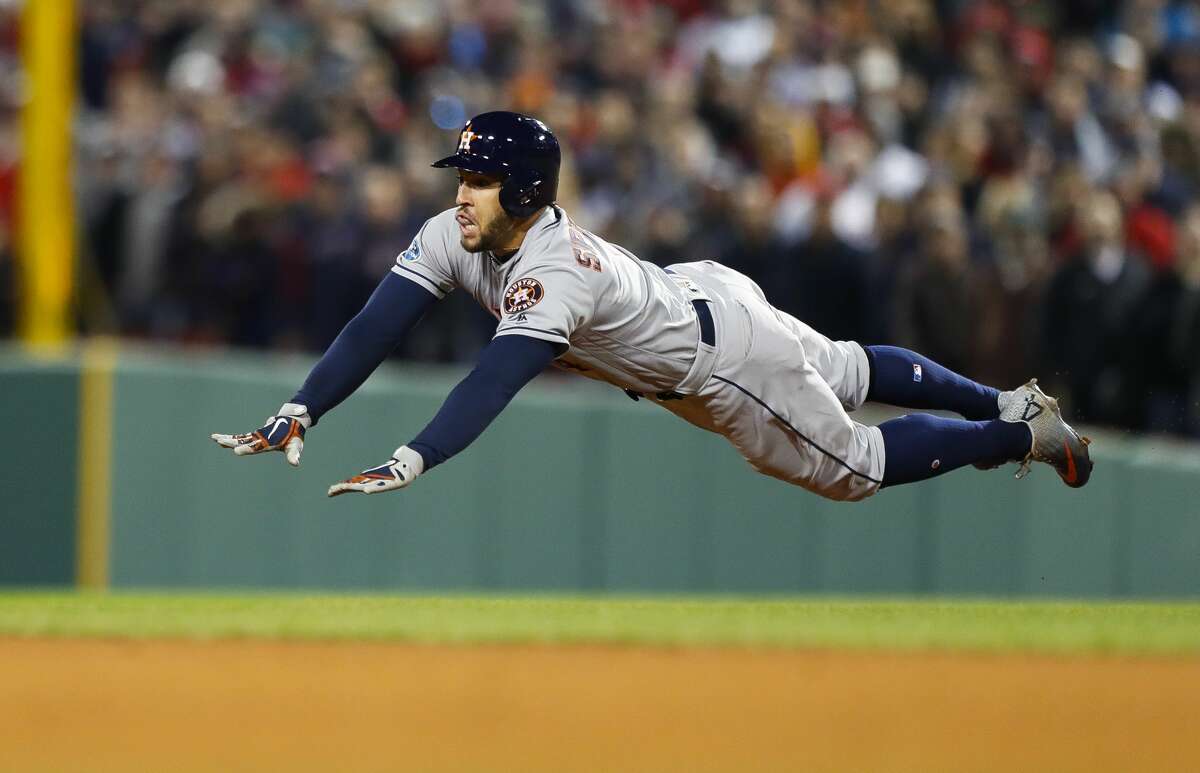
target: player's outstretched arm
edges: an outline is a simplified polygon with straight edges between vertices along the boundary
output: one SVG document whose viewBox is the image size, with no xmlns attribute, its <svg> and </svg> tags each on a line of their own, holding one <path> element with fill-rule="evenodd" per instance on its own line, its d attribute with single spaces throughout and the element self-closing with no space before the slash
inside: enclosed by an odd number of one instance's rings
<svg viewBox="0 0 1200 773">
<path fill-rule="evenodd" d="M 320 417 L 355 391 L 389 354 L 436 299 L 431 293 L 410 281 L 389 272 L 359 314 L 349 322 L 310 373 L 300 391 L 258 430 L 236 435 L 214 433 L 210 437 L 223 447 L 232 449 L 237 456 L 258 454 L 269 451 L 283 451 L 291 466 L 298 466 L 303 447 L 305 432 L 317 423 Z"/>
<path fill-rule="evenodd" d="M 307 406 L 315 425 L 325 413 L 338 405 L 358 388 L 395 348 L 437 299 L 432 293 L 417 284 L 390 271 L 381 282 L 363 308 L 343 329 L 312 370 L 291 402 Z"/>
<path fill-rule="evenodd" d="M 475 440 L 507 405 L 520 389 L 542 371 L 560 352 L 560 345 L 523 335 L 511 334 L 497 337 L 485 348 L 475 369 L 453 389 L 436 416 L 412 442 L 397 449 L 387 462 L 329 487 L 329 497 L 352 492 L 379 493 L 405 487 L 416 477 L 462 450 Z"/>
<path fill-rule="evenodd" d="M 258 454 L 270 451 L 279 451 L 284 453 L 289 464 L 298 467 L 303 449 L 306 430 L 313 424 L 305 406 L 291 403 L 282 406 L 276 415 L 268 417 L 264 426 L 255 431 L 235 435 L 214 433 L 210 437 L 220 446 L 232 449 L 237 456 Z"/>
</svg>

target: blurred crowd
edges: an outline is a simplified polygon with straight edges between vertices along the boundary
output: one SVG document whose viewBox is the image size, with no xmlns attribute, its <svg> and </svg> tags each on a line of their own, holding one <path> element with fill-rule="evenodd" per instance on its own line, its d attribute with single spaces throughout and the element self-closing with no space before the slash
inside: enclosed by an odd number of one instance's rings
<svg viewBox="0 0 1200 773">
<path fill-rule="evenodd" d="M 426 218 L 453 204 L 453 176 L 428 164 L 451 150 L 462 122 L 474 112 L 507 108 L 539 116 L 555 130 L 567 150 L 559 199 L 579 223 L 659 264 L 711 257 L 752 275 L 775 303 L 832 337 L 904 345 L 985 382 L 1008 388 L 1035 375 L 1083 421 L 1143 430 L 1200 435 L 1200 3 L 1157 0 L 779 0 L 677 0 L 415 1 L 407 0 L 91 0 L 82 4 L 76 182 L 82 251 L 81 328 L 153 339 L 320 351 L 359 307 Z M 472 359 L 495 325 L 466 298 L 451 296 L 422 325 L 397 356 L 445 361 Z M 0 257 L 10 228 L 18 95 L 12 13 L 0 5 Z"/>
</svg>

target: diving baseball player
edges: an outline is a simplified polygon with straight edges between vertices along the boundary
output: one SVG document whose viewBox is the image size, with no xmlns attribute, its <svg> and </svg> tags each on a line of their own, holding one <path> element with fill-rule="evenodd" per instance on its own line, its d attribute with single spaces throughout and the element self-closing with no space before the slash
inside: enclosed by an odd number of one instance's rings
<svg viewBox="0 0 1200 773">
<path fill-rule="evenodd" d="M 726 437 L 755 469 L 835 500 L 860 500 L 885 487 L 927 479 L 970 464 L 986 468 L 1017 460 L 1023 477 L 1033 460 L 1050 464 L 1068 486 L 1084 486 L 1092 470 L 1087 441 L 1063 421 L 1057 405 L 1032 382 L 1006 393 L 974 382 L 906 349 L 832 340 L 771 306 L 752 279 L 712 261 L 681 263 L 662 269 L 579 227 L 556 202 L 560 148 L 550 129 L 536 119 L 509 112 L 490 112 L 474 117 L 461 131 L 455 153 L 433 164 L 459 170 L 455 206 L 429 219 L 360 312 L 337 337 L 294 396 L 257 432 L 211 437 L 240 456 L 278 450 L 298 466 L 306 431 L 359 387 L 435 302 L 457 288 L 471 294 L 499 323 L 474 370 L 453 389 L 431 423 L 383 463 L 329 487 L 329 497 L 351 492 L 378 493 L 402 488 L 470 445 L 527 382 L 551 365 L 617 386 L 635 398 L 654 402 L 691 423 Z M 945 409 L 965 417 L 955 420 L 916 412 L 874 427 L 855 422 L 849 414 L 868 400 L 917 409 Z"/>
</svg>

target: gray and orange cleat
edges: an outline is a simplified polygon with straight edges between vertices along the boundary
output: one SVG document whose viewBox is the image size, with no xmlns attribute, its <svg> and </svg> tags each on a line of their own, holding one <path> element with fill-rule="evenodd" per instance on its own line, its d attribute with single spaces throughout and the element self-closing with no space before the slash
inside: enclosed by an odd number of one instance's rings
<svg viewBox="0 0 1200 773">
<path fill-rule="evenodd" d="M 1088 482 L 1093 467 L 1088 448 L 1091 440 L 1082 436 L 1063 420 L 1057 401 L 1044 393 L 1037 385 L 1036 379 L 1031 379 L 1028 383 L 1010 392 L 1002 392 L 999 401 L 1001 408 L 1000 419 L 1009 422 L 1024 422 L 1029 426 L 1033 437 L 1032 447 L 1016 474 L 1017 479 L 1028 474 L 1032 461 L 1039 461 L 1051 465 L 1067 485 L 1076 488 L 1081 487 Z"/>
</svg>

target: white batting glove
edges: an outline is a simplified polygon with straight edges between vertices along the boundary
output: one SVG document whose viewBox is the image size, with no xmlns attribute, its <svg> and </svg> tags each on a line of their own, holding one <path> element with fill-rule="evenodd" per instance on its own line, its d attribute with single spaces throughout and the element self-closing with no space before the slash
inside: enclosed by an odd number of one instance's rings
<svg viewBox="0 0 1200 773">
<path fill-rule="evenodd" d="M 357 475 L 330 486 L 327 493 L 330 498 L 346 493 L 359 492 L 367 494 L 376 494 L 403 488 L 407 486 L 424 471 L 424 461 L 420 454 L 406 446 L 401 446 L 395 450 L 392 457 L 380 466 L 366 470 Z"/>
<path fill-rule="evenodd" d="M 304 445 L 305 432 L 312 424 L 312 418 L 308 415 L 307 406 L 287 403 L 280 408 L 277 414 L 268 418 L 264 426 L 253 432 L 235 435 L 213 433 L 210 438 L 223 447 L 232 449 L 235 455 L 241 456 L 257 454 L 270 451 L 280 451 L 284 453 L 289 464 L 299 466 L 300 458 Z"/>
</svg>

